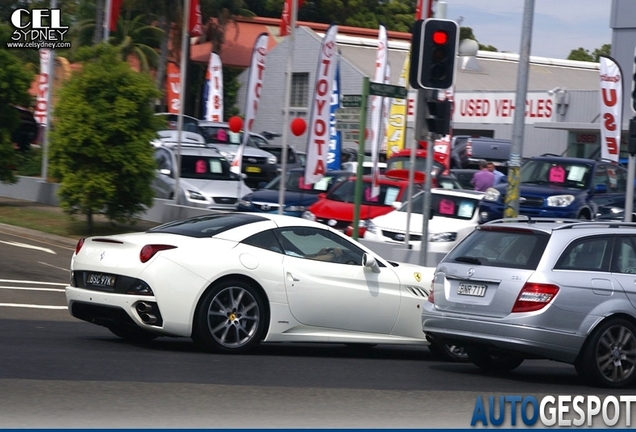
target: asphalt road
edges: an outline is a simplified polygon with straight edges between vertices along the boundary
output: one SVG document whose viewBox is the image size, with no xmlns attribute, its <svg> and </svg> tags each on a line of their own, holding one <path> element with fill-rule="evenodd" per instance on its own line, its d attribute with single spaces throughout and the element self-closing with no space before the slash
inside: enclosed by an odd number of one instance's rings
<svg viewBox="0 0 636 432">
<path fill-rule="evenodd" d="M 239 356 L 200 353 L 189 339 L 160 338 L 146 345 L 134 345 L 115 337 L 107 329 L 73 319 L 66 311 L 63 288 L 69 276 L 68 269 L 74 245 L 15 231 L 10 233 L 0 228 L 0 426 L 6 428 L 402 428 L 469 428 L 477 397 L 504 395 L 582 395 L 631 394 L 634 389 L 609 392 L 583 386 L 571 366 L 547 361 L 527 361 L 512 373 L 504 376 L 486 375 L 471 364 L 446 363 L 433 360 L 426 347 L 379 346 L 369 350 L 359 350 L 340 345 L 314 344 L 273 344 L 261 346 L 254 354 Z"/>
</svg>

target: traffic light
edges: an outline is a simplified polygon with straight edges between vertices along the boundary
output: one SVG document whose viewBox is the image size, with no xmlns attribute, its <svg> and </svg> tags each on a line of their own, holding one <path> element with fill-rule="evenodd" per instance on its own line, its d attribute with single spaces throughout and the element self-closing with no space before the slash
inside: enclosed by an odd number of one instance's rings
<svg viewBox="0 0 636 432">
<path fill-rule="evenodd" d="M 413 88 L 445 90 L 451 87 L 454 82 L 454 74 L 458 41 L 459 28 L 455 21 L 443 19 L 426 19 L 415 24 L 412 40 L 411 52 L 410 83 Z"/>
<path fill-rule="evenodd" d="M 426 121 L 429 133 L 439 134 L 443 136 L 448 134 L 449 132 L 451 117 L 451 102 L 448 100 L 427 100 L 428 114 Z"/>
</svg>

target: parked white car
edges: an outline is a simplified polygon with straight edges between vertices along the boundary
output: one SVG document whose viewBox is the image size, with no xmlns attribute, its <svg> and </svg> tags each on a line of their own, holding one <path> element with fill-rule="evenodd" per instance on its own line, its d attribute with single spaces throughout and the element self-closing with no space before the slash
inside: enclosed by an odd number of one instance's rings
<svg viewBox="0 0 636 432">
<path fill-rule="evenodd" d="M 241 175 L 231 172 L 230 163 L 215 149 L 209 148 L 204 145 L 188 144 L 182 144 L 180 151 L 180 160 L 179 193 L 176 200 L 178 204 L 195 207 L 219 210 L 236 210 L 239 199 L 252 191 L 246 184 Z M 174 144 L 164 143 L 161 145 L 155 145 L 155 159 L 157 163 L 157 173 L 152 185 L 156 198 L 173 199 L 176 187 L 177 169 L 177 149 Z"/>
<path fill-rule="evenodd" d="M 431 204 L 430 219 L 428 223 L 428 252 L 446 254 L 461 240 L 469 234 L 479 223 L 479 205 L 485 193 L 477 191 L 437 188 L 431 190 Z M 364 240 L 392 243 L 405 243 L 408 208 L 406 202 L 400 208 L 368 221 L 364 236 Z M 422 221 L 423 203 L 425 195 L 421 192 L 413 197 L 409 230 L 409 243 L 414 250 L 420 250 L 421 246 L 423 219 Z"/>
</svg>

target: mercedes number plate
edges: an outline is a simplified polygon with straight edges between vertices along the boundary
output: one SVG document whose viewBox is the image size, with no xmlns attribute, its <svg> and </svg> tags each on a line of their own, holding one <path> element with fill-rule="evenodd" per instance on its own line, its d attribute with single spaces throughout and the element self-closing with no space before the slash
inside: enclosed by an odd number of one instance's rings
<svg viewBox="0 0 636 432">
<path fill-rule="evenodd" d="M 107 274 L 97 273 L 88 273 L 86 277 L 86 284 L 90 286 L 115 287 L 115 282 L 116 276 Z"/>
<path fill-rule="evenodd" d="M 474 284 L 460 283 L 456 294 L 462 295 L 482 297 L 485 295 L 486 290 L 487 286 L 483 284 Z"/>
</svg>

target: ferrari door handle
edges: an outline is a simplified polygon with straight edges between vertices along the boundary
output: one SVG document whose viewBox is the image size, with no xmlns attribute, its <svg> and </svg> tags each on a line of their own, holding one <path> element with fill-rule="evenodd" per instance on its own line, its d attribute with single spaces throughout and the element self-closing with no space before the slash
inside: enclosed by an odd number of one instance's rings
<svg viewBox="0 0 636 432">
<path fill-rule="evenodd" d="M 289 272 L 288 271 L 287 275 L 290 280 L 291 278 L 291 281 L 300 281 L 300 279 L 296 277 L 292 274 Z"/>
</svg>

